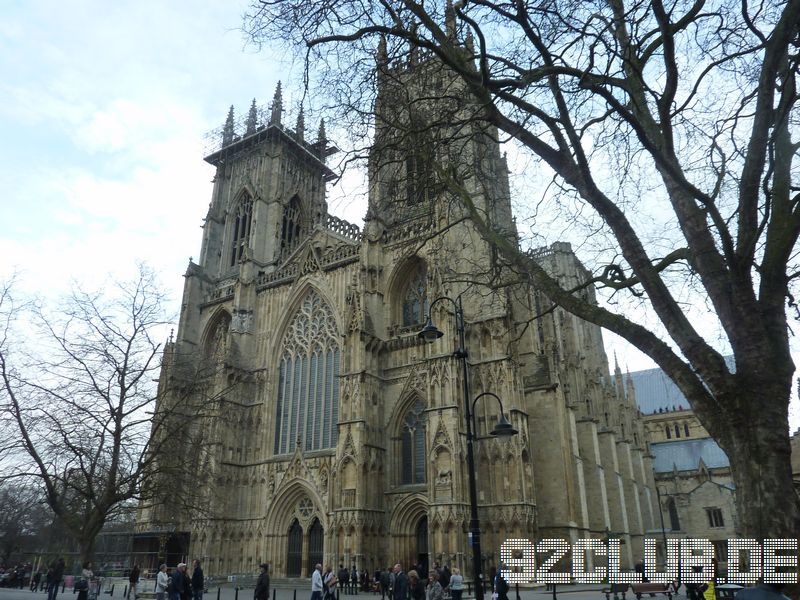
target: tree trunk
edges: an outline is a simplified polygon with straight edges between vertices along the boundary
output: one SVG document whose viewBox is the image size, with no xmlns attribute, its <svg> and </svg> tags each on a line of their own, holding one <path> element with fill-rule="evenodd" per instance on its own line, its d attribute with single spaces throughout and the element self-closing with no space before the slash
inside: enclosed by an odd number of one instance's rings
<svg viewBox="0 0 800 600">
<path fill-rule="evenodd" d="M 791 448 L 789 439 L 788 406 L 792 377 L 778 377 L 779 369 L 760 369 L 756 375 L 750 377 L 741 372 L 733 375 L 736 384 L 734 397 L 720 399 L 723 405 L 730 408 L 717 417 L 727 422 L 717 440 L 728 456 L 736 489 L 737 529 L 741 536 L 761 541 L 767 538 L 795 538 L 800 530 L 800 505 L 793 483 L 791 465 Z"/>
<path fill-rule="evenodd" d="M 88 562 L 93 560 L 94 551 L 96 539 L 96 535 L 94 535 L 89 538 L 83 538 L 78 540 L 80 561 L 82 567 Z"/>
</svg>

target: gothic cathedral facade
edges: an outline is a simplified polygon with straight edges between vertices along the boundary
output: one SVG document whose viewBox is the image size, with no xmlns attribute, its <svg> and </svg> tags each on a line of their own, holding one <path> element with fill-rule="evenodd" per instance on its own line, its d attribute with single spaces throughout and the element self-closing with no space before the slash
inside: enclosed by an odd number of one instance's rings
<svg viewBox="0 0 800 600">
<path fill-rule="evenodd" d="M 369 205 L 363 230 L 328 213 L 325 184 L 335 176 L 325 162 L 333 149 L 321 125 L 316 141 L 307 141 L 301 112 L 294 130 L 283 124 L 280 86 L 268 114 L 254 108 L 239 124 L 230 114 L 217 146 L 205 159 L 216 168 L 212 199 L 204 225 L 200 259 L 188 265 L 178 334 L 165 353 L 162 383 L 193 361 L 215 366 L 203 389 L 216 399 L 204 420 L 205 436 L 196 466 L 198 480 L 209 490 L 204 511 L 176 516 L 168 507 L 139 510 L 139 535 L 170 530 L 183 536 L 182 558 L 201 558 L 208 574 L 253 573 L 261 562 L 269 562 L 275 577 L 307 577 L 315 563 L 372 569 L 390 564 L 447 563 L 471 572 L 468 543 L 469 503 L 464 402 L 453 304 L 438 301 L 431 317 L 446 335 L 429 345 L 418 337 L 433 299 L 444 296 L 462 300 L 472 399 L 486 391 L 497 395 L 518 435 L 504 442 L 487 435 L 500 415 L 497 401 L 484 397 L 475 406 L 475 465 L 485 573 L 500 562 L 500 544 L 506 539 L 622 537 L 624 567 L 642 556 L 642 536 L 657 523 L 652 470 L 644 431 L 629 386 L 618 369 L 610 374 L 600 329 L 568 314 L 535 289 L 505 276 L 493 248 L 481 238 L 442 179 L 455 173 L 485 219 L 516 244 L 506 163 L 495 133 L 464 121 L 445 146 L 430 141 L 454 129 L 466 105 L 455 81 L 423 58 L 396 66 L 380 55 L 374 143 L 369 158 Z M 584 281 L 588 273 L 565 242 L 536 252 L 537 260 L 566 283 Z"/>
</svg>

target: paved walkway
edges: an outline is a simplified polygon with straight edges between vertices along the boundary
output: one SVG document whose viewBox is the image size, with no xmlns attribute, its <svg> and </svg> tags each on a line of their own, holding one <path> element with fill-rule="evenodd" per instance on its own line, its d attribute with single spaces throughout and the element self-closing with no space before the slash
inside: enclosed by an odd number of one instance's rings
<svg viewBox="0 0 800 600">
<path fill-rule="evenodd" d="M 580 600 L 606 600 L 600 589 L 604 586 L 583 585 L 557 585 L 555 599 Z M 219 587 L 213 587 L 204 595 L 204 600 L 253 600 L 253 588 L 236 589 L 233 585 L 226 585 Z M 300 588 L 294 588 L 275 586 L 274 600 L 310 600 L 310 585 Z M 16 589 L 0 588 L 0 600 L 46 600 L 47 596 L 44 592 L 31 592 L 27 589 L 20 590 Z M 104 592 L 98 600 L 125 600 L 124 593 L 128 581 L 121 579 L 108 582 L 104 586 Z M 541 587 L 519 589 L 519 600 L 550 600 L 554 598 L 553 592 Z M 380 600 L 380 594 L 362 592 L 357 594 L 340 594 L 340 600 Z M 77 600 L 71 589 L 66 589 L 64 593 L 59 592 L 56 600 Z M 509 594 L 509 600 L 517 600 L 516 591 L 513 587 Z M 682 600 L 686 597 L 681 594 L 673 597 Z M 491 595 L 487 593 L 484 600 L 491 600 Z M 113 583 L 114 589 L 113 594 L 108 594 Z M 657 595 L 656 600 L 667 599 Z M 463 600 L 471 600 L 466 595 Z"/>
</svg>

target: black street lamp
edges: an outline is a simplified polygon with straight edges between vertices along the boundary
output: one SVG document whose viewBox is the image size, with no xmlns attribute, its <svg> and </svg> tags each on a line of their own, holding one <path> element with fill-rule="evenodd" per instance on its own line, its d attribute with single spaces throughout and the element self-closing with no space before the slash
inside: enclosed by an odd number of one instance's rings
<svg viewBox="0 0 800 600">
<path fill-rule="evenodd" d="M 473 573 L 475 584 L 475 600 L 483 600 L 483 581 L 481 568 L 480 526 L 478 516 L 476 481 L 473 448 L 473 428 L 475 428 L 474 413 L 475 403 L 484 396 L 494 397 L 500 405 L 500 419 L 490 434 L 499 438 L 507 439 L 519 432 L 508 421 L 504 415 L 502 402 L 498 396 L 491 392 L 480 393 L 470 404 L 468 353 L 465 344 L 465 333 L 464 314 L 460 294 L 455 301 L 445 295 L 436 299 L 429 305 L 427 323 L 417 335 L 429 344 L 445 335 L 433 324 L 431 316 L 433 307 L 439 302 L 445 300 L 453 304 L 456 318 L 456 328 L 458 335 L 458 346 L 453 355 L 462 362 L 462 381 L 467 443 L 467 463 L 470 503 L 470 518 L 469 531 L 471 538 L 473 561 Z"/>
</svg>

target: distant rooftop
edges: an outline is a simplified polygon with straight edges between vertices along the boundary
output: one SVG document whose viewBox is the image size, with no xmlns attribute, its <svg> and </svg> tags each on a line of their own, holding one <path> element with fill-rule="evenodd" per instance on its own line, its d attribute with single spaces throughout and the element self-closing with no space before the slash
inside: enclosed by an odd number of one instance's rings
<svg viewBox="0 0 800 600">
<path fill-rule="evenodd" d="M 701 438 L 650 444 L 651 451 L 654 456 L 653 468 L 656 473 L 672 472 L 675 467 L 679 471 L 689 471 L 697 469 L 701 458 L 706 467 L 711 468 L 729 467 L 730 463 L 726 454 L 712 438 Z"/>
<path fill-rule="evenodd" d="M 672 380 L 659 368 L 656 368 L 629 373 L 634 385 L 637 404 L 642 414 L 649 414 L 658 413 L 660 408 L 664 412 L 691 409 L 690 403 Z M 732 356 L 726 356 L 725 361 L 729 368 L 734 368 L 734 361 Z"/>
</svg>

